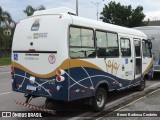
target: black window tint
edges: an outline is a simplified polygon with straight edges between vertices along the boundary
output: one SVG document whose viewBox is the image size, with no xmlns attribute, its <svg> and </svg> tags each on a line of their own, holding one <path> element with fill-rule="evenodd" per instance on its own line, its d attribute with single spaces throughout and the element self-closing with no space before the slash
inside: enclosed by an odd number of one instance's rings
<svg viewBox="0 0 160 120">
<path fill-rule="evenodd" d="M 96 55 L 94 43 L 94 34 L 93 30 L 84 28 L 72 27 L 70 27 L 70 57 L 73 58 L 82 58 L 95 57 Z"/>
<path fill-rule="evenodd" d="M 70 57 L 73 58 L 84 58 L 91 57 L 95 57 L 96 53 L 95 54 L 95 49 L 91 48 L 79 48 L 73 47 L 75 48 L 70 48 Z"/>
<path fill-rule="evenodd" d="M 141 46 L 140 41 L 136 41 L 135 39 L 134 43 L 135 47 L 135 51 L 136 57 L 140 57 L 141 56 L 141 52 L 140 47 L 141 49 L 140 44 Z"/>
<path fill-rule="evenodd" d="M 100 31 L 96 31 L 97 45 L 97 56 L 100 57 L 115 57 L 119 56 L 119 51 L 118 42 L 118 38 L 117 34 L 113 33 L 109 33 Z"/>
<path fill-rule="evenodd" d="M 143 56 L 146 57 L 147 55 L 146 49 L 146 45 L 144 41 L 143 40 L 142 44 Z"/>
<path fill-rule="evenodd" d="M 125 38 L 121 38 L 121 56 L 123 57 L 127 56 L 131 56 L 131 49 L 130 40 Z"/>
</svg>

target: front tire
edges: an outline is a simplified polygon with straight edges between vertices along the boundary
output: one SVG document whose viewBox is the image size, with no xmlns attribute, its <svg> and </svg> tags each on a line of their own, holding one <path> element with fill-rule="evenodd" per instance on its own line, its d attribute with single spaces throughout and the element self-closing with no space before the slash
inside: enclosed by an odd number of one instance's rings
<svg viewBox="0 0 160 120">
<path fill-rule="evenodd" d="M 143 91 L 145 87 L 146 83 L 146 80 L 145 79 L 140 83 L 141 84 L 137 86 L 136 89 L 136 90 L 141 91 Z"/>
<path fill-rule="evenodd" d="M 105 89 L 101 87 L 99 87 L 96 91 L 95 95 L 92 99 L 92 109 L 94 112 L 98 112 L 104 109 L 107 99 L 107 93 Z"/>
</svg>

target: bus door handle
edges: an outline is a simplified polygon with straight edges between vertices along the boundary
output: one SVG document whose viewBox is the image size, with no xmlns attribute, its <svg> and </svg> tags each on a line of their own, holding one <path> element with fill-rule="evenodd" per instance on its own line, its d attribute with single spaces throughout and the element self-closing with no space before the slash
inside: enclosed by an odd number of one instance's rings
<svg viewBox="0 0 160 120">
<path fill-rule="evenodd" d="M 130 62 L 132 63 L 133 61 L 131 58 Z"/>
</svg>

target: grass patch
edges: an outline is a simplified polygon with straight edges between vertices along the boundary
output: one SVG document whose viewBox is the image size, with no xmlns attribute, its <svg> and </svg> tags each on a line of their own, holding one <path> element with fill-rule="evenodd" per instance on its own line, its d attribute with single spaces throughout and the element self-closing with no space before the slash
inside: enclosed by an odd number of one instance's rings
<svg viewBox="0 0 160 120">
<path fill-rule="evenodd" d="M 2 57 L 4 58 L 0 58 L 0 66 L 9 65 L 11 64 L 11 57 Z"/>
</svg>

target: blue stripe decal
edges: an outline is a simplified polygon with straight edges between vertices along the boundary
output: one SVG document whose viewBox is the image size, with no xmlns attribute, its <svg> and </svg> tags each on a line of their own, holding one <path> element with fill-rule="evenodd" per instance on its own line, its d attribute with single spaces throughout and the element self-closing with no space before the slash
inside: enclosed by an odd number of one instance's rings
<svg viewBox="0 0 160 120">
<path fill-rule="evenodd" d="M 30 79 L 31 74 L 17 68 L 14 69 L 14 81 L 12 86 L 14 91 L 21 92 L 34 95 L 36 96 L 40 96 L 58 100 L 64 100 L 66 101 L 78 99 L 92 96 L 96 86 L 101 80 L 106 81 L 106 83 L 108 83 L 110 92 L 111 91 L 114 90 L 123 89 L 127 88 L 127 87 L 140 81 L 142 79 L 140 78 L 139 78 L 135 80 L 125 80 L 117 77 L 113 75 L 103 71 L 92 68 L 84 67 L 77 67 L 66 70 L 65 69 L 65 74 L 62 76 L 66 79 L 62 82 L 57 82 L 56 79 L 57 75 L 54 76 L 46 79 L 37 77 L 35 75 L 35 83 L 31 83 L 29 79 Z M 37 91 L 30 91 L 26 90 L 27 86 L 28 85 L 32 85 L 37 87 Z"/>
</svg>

